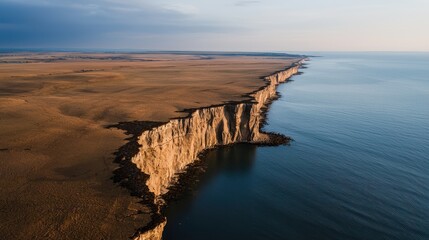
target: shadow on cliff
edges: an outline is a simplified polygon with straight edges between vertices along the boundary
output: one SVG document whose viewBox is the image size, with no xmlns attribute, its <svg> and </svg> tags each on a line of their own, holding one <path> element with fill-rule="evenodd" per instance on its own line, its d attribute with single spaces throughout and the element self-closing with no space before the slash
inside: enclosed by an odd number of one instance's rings
<svg viewBox="0 0 429 240">
<path fill-rule="evenodd" d="M 139 121 L 135 121 L 131 122 L 121 122 L 117 124 L 106 126 L 106 128 L 115 128 L 123 130 L 129 137 L 126 139 L 127 143 L 119 148 L 114 154 L 115 158 L 114 162 L 120 166 L 113 171 L 113 175 L 112 180 L 116 183 L 129 190 L 131 195 L 138 197 L 141 199 L 140 203 L 148 207 L 151 212 L 140 212 L 137 214 L 151 214 L 151 221 L 143 227 L 138 229 L 132 238 L 136 238 L 139 234 L 147 231 L 153 229 L 161 223 L 165 221 L 165 217 L 160 214 L 160 208 L 155 202 L 155 196 L 147 187 L 146 182 L 149 176 L 140 170 L 132 161 L 132 157 L 138 154 L 140 146 L 137 141 L 142 132 L 146 131 L 165 124 L 165 122 Z"/>
</svg>

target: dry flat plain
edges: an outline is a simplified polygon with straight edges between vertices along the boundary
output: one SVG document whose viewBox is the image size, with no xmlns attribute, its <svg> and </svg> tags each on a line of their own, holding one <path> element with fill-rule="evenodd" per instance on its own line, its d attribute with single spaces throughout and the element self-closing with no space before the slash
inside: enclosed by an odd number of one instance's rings
<svg viewBox="0 0 429 240">
<path fill-rule="evenodd" d="M 261 77 L 285 68 L 297 59 L 284 56 L 264 56 L 205 54 L 173 54 L 43 53 L 0 53 L 0 235 L 2 239 L 127 239 L 135 233 L 136 229 L 148 223 L 150 219 L 150 211 L 140 203 L 138 198 L 130 196 L 128 190 L 117 185 L 111 180 L 113 170 L 118 167 L 113 161 L 115 150 L 125 143 L 126 136 L 122 131 L 106 128 L 107 125 L 134 120 L 167 121 L 171 118 L 185 116 L 180 110 L 207 106 L 230 101 L 244 100 L 243 95 L 264 86 Z"/>
</svg>

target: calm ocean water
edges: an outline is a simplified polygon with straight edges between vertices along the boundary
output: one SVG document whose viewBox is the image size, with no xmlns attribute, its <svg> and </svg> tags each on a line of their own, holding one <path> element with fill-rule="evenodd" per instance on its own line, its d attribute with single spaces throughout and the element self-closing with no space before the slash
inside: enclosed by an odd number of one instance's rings
<svg viewBox="0 0 429 240">
<path fill-rule="evenodd" d="M 210 166 L 198 189 L 187 197 L 171 205 L 167 213 L 168 222 L 164 234 L 165 240 L 190 239 L 340 239 L 373 239 L 429 240 L 429 54 L 357 53 L 320 53 L 324 57 L 312 58 L 307 69 L 302 69 L 303 75 L 293 77 L 294 81 L 280 86 L 279 91 L 282 97 L 273 104 L 269 112 L 267 129 L 291 136 L 295 140 L 290 146 L 272 147 L 260 147 L 240 145 L 211 152 L 207 158 Z"/>
</svg>

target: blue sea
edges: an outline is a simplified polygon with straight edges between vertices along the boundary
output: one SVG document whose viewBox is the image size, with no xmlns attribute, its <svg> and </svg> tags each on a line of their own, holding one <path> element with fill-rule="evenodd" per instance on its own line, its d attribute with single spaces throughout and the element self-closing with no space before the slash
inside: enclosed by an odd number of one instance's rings
<svg viewBox="0 0 429 240">
<path fill-rule="evenodd" d="M 164 240 L 219 239 L 242 239 L 341 240 L 348 239 L 429 240 L 429 53 L 313 53 L 321 57 L 312 57 L 300 75 L 294 76 L 291 82 L 278 86 L 281 98 L 273 103 L 268 114 L 268 123 L 264 130 L 282 133 L 295 139 L 289 146 L 269 147 L 259 147 L 243 144 L 211 151 L 205 160 L 210 165 L 196 190 L 167 208 L 168 221 L 164 234 Z"/>
</svg>

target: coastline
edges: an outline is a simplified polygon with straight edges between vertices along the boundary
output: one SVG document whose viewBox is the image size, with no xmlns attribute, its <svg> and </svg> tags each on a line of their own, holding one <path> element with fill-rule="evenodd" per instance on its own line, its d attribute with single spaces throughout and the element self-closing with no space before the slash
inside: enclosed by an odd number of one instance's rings
<svg viewBox="0 0 429 240">
<path fill-rule="evenodd" d="M 311 61 L 301 76 L 294 76 L 291 83 L 279 85 L 280 99 L 273 103 L 268 114 L 268 124 L 263 129 L 284 133 L 295 138 L 291 146 L 269 147 L 258 148 L 247 144 L 211 151 L 205 160 L 209 167 L 194 190 L 166 208 L 168 223 L 164 230 L 163 239 L 203 239 L 207 236 L 213 239 L 247 239 L 262 238 L 275 240 L 287 236 L 298 239 L 317 239 L 322 234 L 324 239 L 342 239 L 348 236 L 358 239 L 374 238 L 407 239 L 422 239 L 429 235 L 425 215 L 421 215 L 419 209 L 426 209 L 425 201 L 429 195 L 424 183 L 428 172 L 420 166 L 428 165 L 426 148 L 429 138 L 421 131 L 429 126 L 423 120 L 429 113 L 423 104 L 414 102 L 416 98 L 425 100 L 429 97 L 425 92 L 428 87 L 426 62 L 419 56 L 408 54 L 406 59 L 393 55 L 338 54 L 334 53 Z M 403 141 L 397 141 L 398 134 L 404 137 Z M 409 87 L 417 91 L 402 92 Z M 410 81 L 399 81 L 393 75 Z M 386 96 L 398 96 L 393 100 Z M 373 220 L 377 220 L 378 224 L 374 227 Z"/>
<path fill-rule="evenodd" d="M 117 128 L 125 131 L 125 135 L 129 135 L 128 142 L 115 152 L 115 161 L 120 167 L 114 171 L 113 180 L 130 191 L 131 195 L 139 197 L 142 204 L 148 206 L 152 214 L 150 223 L 138 229 L 132 239 L 161 239 L 163 230 L 167 221 L 162 211 L 168 203 L 178 198 L 183 190 L 189 187 L 204 171 L 201 160 L 210 149 L 242 143 L 270 146 L 275 146 L 289 143 L 290 138 L 280 134 L 262 131 L 262 128 L 266 122 L 266 115 L 271 103 L 279 97 L 276 89 L 279 84 L 286 82 L 294 75 L 299 73 L 299 69 L 308 58 L 302 58 L 290 66 L 284 69 L 261 78 L 265 83 L 263 87 L 242 96 L 248 98 L 241 101 L 232 101 L 205 107 L 186 109 L 180 112 L 188 113 L 186 117 L 173 118 L 166 122 L 147 122 L 143 121 L 123 122 L 106 127 L 111 128 Z M 196 152 L 195 158 L 191 156 L 183 166 L 173 170 L 174 177 L 170 179 L 161 179 L 162 184 L 167 185 L 166 189 L 153 189 L 148 182 L 152 175 L 145 171 L 135 158 L 144 150 L 141 142 L 142 134 L 164 128 L 169 124 L 177 122 L 182 125 L 186 122 L 192 122 L 192 117 L 207 112 L 220 109 L 233 112 L 234 117 L 239 113 L 245 115 L 247 122 L 245 129 L 246 133 L 239 131 L 234 133 L 234 137 L 230 138 L 226 141 L 214 142 Z M 158 143 L 166 141 L 157 139 Z M 157 142 L 150 139 L 149 143 Z M 252 120 L 252 127 L 248 124 Z M 174 137 L 168 141 L 175 141 Z M 240 108 L 246 110 L 236 110 Z M 177 136 L 180 138 L 185 136 Z"/>
<path fill-rule="evenodd" d="M 129 141 L 123 130 L 105 127 L 109 125 L 140 120 L 159 122 L 165 124 L 170 120 L 176 123 L 187 120 L 171 120 L 190 115 L 181 110 L 245 100 L 250 105 L 250 98 L 242 96 L 265 85 L 259 76 L 266 76 L 301 59 L 289 56 L 279 57 L 248 56 L 232 57 L 218 55 L 208 58 L 199 55 L 46 53 L 35 54 L 24 53 L 15 56 L 7 55 L 0 56 L 5 63 L 0 64 L 0 88 L 4 90 L 0 100 L 1 123 L 0 155 L 1 195 L 0 199 L 1 219 L 5 220 L 0 229 L 1 235 L 10 238 L 26 239 L 35 236 L 47 236 L 51 238 L 73 239 L 77 236 L 84 238 L 124 239 L 134 235 L 137 229 L 152 222 L 152 213 L 157 211 L 157 207 L 140 203 L 143 197 L 149 198 L 146 202 L 154 202 L 148 194 L 138 194 L 145 185 L 145 176 L 130 178 L 129 182 L 115 183 L 114 173 L 123 174 L 122 180 L 129 176 L 133 169 L 121 171 L 113 153 Z M 128 189 L 121 186 L 140 181 L 140 185 L 132 196 Z M 136 123 L 129 128 L 138 133 L 144 122 Z M 142 151 L 138 146 L 133 154 L 128 151 L 131 156 Z M 250 108 L 243 108 L 248 117 Z M 236 118 L 230 113 L 227 120 Z M 175 167 L 168 176 L 174 176 Z M 158 163 L 150 159 L 151 164 Z M 134 169 L 136 173 L 142 170 Z"/>
</svg>

